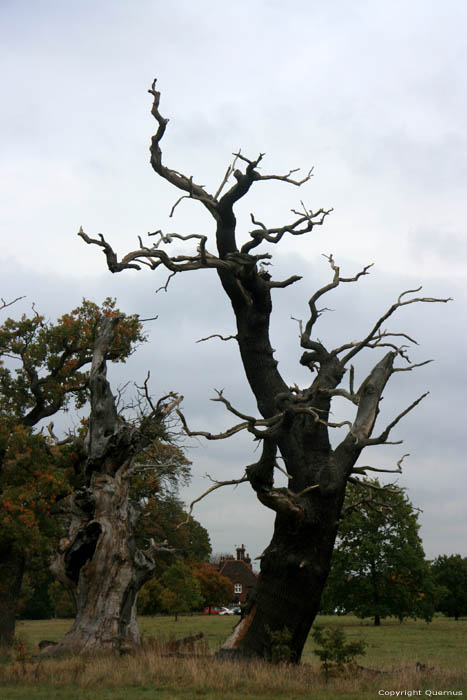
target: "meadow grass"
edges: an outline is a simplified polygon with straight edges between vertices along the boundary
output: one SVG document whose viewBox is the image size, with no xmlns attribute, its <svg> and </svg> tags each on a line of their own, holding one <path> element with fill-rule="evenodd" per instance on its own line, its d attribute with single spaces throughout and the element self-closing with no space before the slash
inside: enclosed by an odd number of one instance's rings
<svg viewBox="0 0 467 700">
<path fill-rule="evenodd" d="M 176 623 L 171 617 L 140 618 L 140 627 L 146 643 L 134 653 L 123 656 L 107 654 L 88 657 L 37 658 L 35 647 L 40 639 L 59 640 L 71 625 L 70 620 L 23 621 L 18 624 L 17 635 L 29 645 L 29 652 L 24 647 L 0 667 L 0 700 L 32 699 L 87 700 L 129 700 L 203 697 L 210 700 L 244 698 L 269 700 L 275 698 L 326 700 L 337 698 L 362 699 L 384 697 L 378 691 L 418 691 L 426 698 L 425 691 L 447 691 L 467 693 L 467 671 L 466 646 L 467 620 L 456 621 L 438 616 L 429 624 L 419 621 L 398 622 L 389 619 L 377 628 L 352 616 L 323 616 L 316 621 L 327 627 L 342 626 L 348 639 L 363 639 L 368 643 L 367 655 L 357 661 L 366 668 L 385 672 L 379 673 L 355 669 L 341 676 L 326 680 L 321 672 L 318 659 L 313 653 L 314 644 L 311 637 L 306 644 L 302 666 L 272 666 L 259 662 L 242 663 L 219 660 L 205 656 L 207 651 L 215 653 L 238 619 L 230 617 L 194 615 L 181 617 Z M 203 656 L 178 658 L 161 656 L 151 638 L 166 640 L 185 637 L 200 632 L 205 635 L 201 648 Z M 421 672 L 416 670 L 417 661 L 428 668 Z"/>
</svg>

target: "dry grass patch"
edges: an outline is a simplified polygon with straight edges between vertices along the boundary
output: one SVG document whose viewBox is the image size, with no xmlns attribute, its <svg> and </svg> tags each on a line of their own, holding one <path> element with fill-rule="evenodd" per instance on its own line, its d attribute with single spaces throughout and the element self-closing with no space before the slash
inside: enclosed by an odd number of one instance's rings
<svg viewBox="0 0 467 700">
<path fill-rule="evenodd" d="M 0 700 L 15 700 L 19 698 L 56 700 L 144 700 L 155 697 L 159 700 L 203 697 L 211 700 L 243 698 L 269 700 L 274 698 L 328 700 L 339 698 L 362 700 L 384 697 L 379 691 L 420 691 L 424 697 L 426 691 L 462 691 L 467 696 L 467 667 L 465 652 L 467 621 L 456 622 L 438 617 L 429 625 L 419 621 L 409 621 L 401 625 L 395 621 L 387 621 L 379 629 L 350 617 L 321 617 L 319 622 L 325 626 L 343 626 L 348 639 L 364 639 L 368 644 L 368 653 L 360 662 L 362 666 L 378 669 L 381 673 L 354 669 L 326 681 L 320 670 L 319 660 L 313 654 L 313 639 L 307 642 L 302 666 L 273 666 L 260 662 L 235 662 L 216 659 L 210 655 L 217 650 L 236 620 L 205 616 L 188 616 L 175 622 L 169 618 L 143 618 L 141 626 L 146 636 L 142 647 L 121 656 L 117 654 L 95 655 L 91 657 L 38 658 L 37 643 L 40 639 L 60 640 L 70 622 L 54 621 L 22 623 L 20 630 L 24 638 L 34 642 L 36 646 L 21 644 L 11 659 L 0 666 Z M 191 649 L 173 645 L 173 640 L 203 632 L 203 639 L 195 640 Z M 423 671 L 416 671 L 416 661 L 426 665 Z"/>
<path fill-rule="evenodd" d="M 148 691 L 157 692 L 158 698 L 203 696 L 209 698 L 312 698 L 316 700 L 342 697 L 349 698 L 376 698 L 380 690 L 467 690 L 464 674 L 456 670 L 416 671 L 415 660 L 407 668 L 390 670 L 380 674 L 353 669 L 326 682 L 317 663 L 298 666 L 273 666 L 260 662 L 240 662 L 224 661 L 204 656 L 168 656 L 163 642 L 152 642 L 134 652 L 123 656 L 113 654 L 85 657 L 27 659 L 13 661 L 2 667 L 1 682 L 5 689 L 27 690 L 33 686 L 39 690 L 51 689 L 60 690 L 73 689 L 73 694 L 67 697 L 91 698 L 105 698 L 110 690 L 114 693 L 108 697 L 116 698 L 123 691 L 126 698 L 148 698 Z M 4 695 L 0 694 L 2 698 L 29 697 L 25 694 Z"/>
</svg>

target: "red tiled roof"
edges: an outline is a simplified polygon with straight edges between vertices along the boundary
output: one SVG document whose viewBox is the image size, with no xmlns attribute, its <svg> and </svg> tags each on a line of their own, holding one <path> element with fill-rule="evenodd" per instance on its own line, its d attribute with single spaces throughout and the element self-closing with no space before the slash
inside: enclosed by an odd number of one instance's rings
<svg viewBox="0 0 467 700">
<path fill-rule="evenodd" d="M 244 561 L 240 560 L 228 559 L 221 566 L 219 572 L 222 576 L 229 578 L 233 583 L 237 582 L 242 583 L 249 587 L 255 585 L 257 576 Z"/>
</svg>

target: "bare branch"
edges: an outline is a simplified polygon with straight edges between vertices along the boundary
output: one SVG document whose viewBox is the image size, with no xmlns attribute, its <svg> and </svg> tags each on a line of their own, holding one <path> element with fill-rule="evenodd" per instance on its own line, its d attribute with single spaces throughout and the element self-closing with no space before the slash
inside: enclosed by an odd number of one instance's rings
<svg viewBox="0 0 467 700">
<path fill-rule="evenodd" d="M 2 298 L 0 298 L 0 310 L 1 310 L 10 306 L 14 304 L 18 301 L 26 297 L 24 295 L 13 299 L 14 300 L 8 302 L 6 301 Z"/>
<path fill-rule="evenodd" d="M 217 200 L 231 175 L 235 170 L 236 163 L 238 158 L 240 154 L 240 149 L 237 155 L 234 154 L 234 159 L 232 163 L 228 167 L 225 174 L 223 179 L 218 188 L 214 196 L 214 199 Z"/>
<path fill-rule="evenodd" d="M 170 392 L 157 400 L 157 404 L 155 406 L 149 391 L 148 383 L 151 375 L 149 370 L 142 386 L 135 385 L 138 390 L 142 392 L 146 401 L 150 407 L 151 411 L 150 416 L 159 416 L 163 417 L 167 416 L 180 404 L 184 397 L 174 392 Z"/>
<path fill-rule="evenodd" d="M 160 92 L 156 90 L 156 80 L 154 80 L 151 88 L 148 92 L 153 96 L 153 103 L 151 112 L 158 124 L 158 128 L 156 134 L 152 137 L 150 150 L 151 154 L 150 162 L 155 172 L 177 188 L 188 193 L 189 197 L 197 199 L 202 202 L 211 214 L 216 217 L 217 215 L 215 199 L 205 191 L 203 187 L 194 183 L 192 177 L 187 177 L 175 170 L 168 168 L 162 164 L 162 152 L 160 147 L 160 143 L 164 135 L 169 120 L 165 118 L 159 113 Z"/>
<path fill-rule="evenodd" d="M 297 322 L 299 329 L 299 339 L 303 334 L 303 321 L 300 319 L 294 317 L 294 316 L 290 316 L 291 320 L 293 320 Z"/>
<path fill-rule="evenodd" d="M 191 194 L 183 195 L 174 203 L 170 212 L 169 217 L 170 218 L 172 217 L 176 208 L 181 201 L 185 199 L 190 199 L 199 201 L 204 202 L 212 203 L 212 198 L 209 194 L 203 197 L 192 193 Z M 190 180 L 191 182 L 191 177 Z"/>
<path fill-rule="evenodd" d="M 49 434 L 50 438 L 55 446 L 60 446 L 72 443 L 76 440 L 75 436 L 70 434 L 64 439 L 60 440 L 54 432 L 54 422 L 50 422 L 46 427 Z"/>
<path fill-rule="evenodd" d="M 126 405 L 122 406 L 122 401 L 126 391 L 130 383 L 130 381 L 129 381 L 118 387 L 117 388 L 117 394 L 115 400 L 115 404 L 120 414 L 128 407 Z"/>
<path fill-rule="evenodd" d="M 398 443 L 390 443 L 387 439 L 390 433 L 400 420 L 404 417 L 410 412 L 430 393 L 426 392 L 418 398 L 407 408 L 398 415 L 385 429 L 380 435 L 379 437 L 370 439 L 364 440 L 364 445 L 393 444 L 399 444 L 403 441 L 398 441 Z"/>
<path fill-rule="evenodd" d="M 304 332 L 301 333 L 301 347 L 308 349 L 316 349 L 316 342 L 311 340 L 311 335 L 314 325 L 322 312 L 317 309 L 316 302 L 325 294 L 335 288 L 341 283 L 345 283 L 358 281 L 363 276 L 369 274 L 368 271 L 374 264 L 367 265 L 353 277 L 340 277 L 340 268 L 336 265 L 332 254 L 328 255 L 322 254 L 328 261 L 334 273 L 333 280 L 329 283 L 318 290 L 313 294 L 308 303 L 310 311 L 310 317 L 306 324 Z"/>
<path fill-rule="evenodd" d="M 263 439 L 272 434 L 284 416 L 283 412 L 276 414 L 269 418 L 265 419 L 258 419 L 243 413 L 234 408 L 230 402 L 223 396 L 223 392 L 216 390 L 217 397 L 211 399 L 211 401 L 223 403 L 226 406 L 227 410 L 243 420 L 243 422 L 235 425 L 223 432 L 215 434 L 207 431 L 193 431 L 189 428 L 186 420 L 181 411 L 177 410 L 177 413 L 181 421 L 186 434 L 190 437 L 203 437 L 209 440 L 218 440 L 225 439 L 244 430 L 246 430 L 254 435 L 256 439 Z M 265 430 L 258 430 L 258 426 L 266 428 Z"/>
<path fill-rule="evenodd" d="M 207 252 L 205 248 L 206 237 L 201 235 L 182 236 L 178 234 L 174 234 L 164 237 L 164 243 L 170 243 L 171 239 L 176 238 L 183 240 L 194 238 L 200 241 L 196 255 L 191 256 L 185 255 L 179 255 L 171 257 L 163 250 L 159 249 L 160 241 L 149 247 L 145 247 L 129 252 L 119 261 L 115 252 L 110 245 L 104 238 L 102 234 L 99 234 L 99 239 L 90 238 L 81 227 L 78 235 L 88 244 L 97 245 L 103 249 L 109 270 L 114 273 L 127 269 L 141 270 L 141 265 L 145 265 L 154 270 L 162 265 L 173 273 L 190 270 L 209 268 L 224 269 L 234 271 L 236 267 L 234 261 L 225 261 Z"/>
<path fill-rule="evenodd" d="M 259 225 L 260 228 L 250 231 L 251 240 L 244 244 L 241 249 L 241 253 L 247 253 L 265 241 L 276 244 L 281 240 L 284 235 L 288 233 L 295 236 L 300 236 L 312 231 L 314 226 L 323 224 L 326 217 L 331 213 L 332 209 L 328 210 L 320 209 L 316 212 L 308 211 L 302 202 L 304 213 L 293 211 L 294 214 L 299 214 L 299 218 L 287 225 L 281 227 L 267 228 L 263 223 L 256 220 L 253 214 L 250 214 L 250 218 L 255 225 Z"/>
<path fill-rule="evenodd" d="M 303 496 L 311 491 L 316 489 L 319 488 L 320 485 L 319 484 L 315 484 L 310 486 L 309 486 L 304 489 L 300 492 L 296 494 L 296 497 L 300 497 Z"/>
<path fill-rule="evenodd" d="M 144 381 L 143 387 L 136 386 L 137 389 L 144 392 L 145 398 L 151 409 L 151 414 L 156 414 L 157 410 L 152 402 L 152 398 L 149 392 L 148 384 L 150 377 L 150 370 L 148 370 L 146 378 Z"/>
<path fill-rule="evenodd" d="M 227 430 L 221 433 L 214 434 L 206 431 L 193 431 L 189 428 L 186 420 L 183 414 L 180 410 L 176 410 L 177 414 L 181 421 L 186 434 L 190 437 L 203 437 L 209 440 L 218 440 L 225 439 L 243 430 L 249 430 L 250 426 L 250 422 L 245 422 L 238 424 Z"/>
<path fill-rule="evenodd" d="M 238 153 L 233 153 L 234 156 L 242 161 L 247 163 L 250 168 L 256 168 L 264 157 L 265 153 L 260 153 L 258 157 L 254 160 L 249 159 L 241 153 L 241 151 L 236 152 Z"/>
<path fill-rule="evenodd" d="M 443 298 L 417 297 L 403 301 L 402 298 L 408 294 L 415 293 L 421 290 L 422 287 L 412 290 L 406 290 L 399 295 L 397 302 L 390 307 L 378 320 L 369 333 L 363 340 L 355 344 L 354 346 L 341 361 L 344 365 L 353 357 L 370 343 L 378 338 L 378 331 L 386 320 L 398 309 L 404 306 L 415 303 L 446 303 L 452 300 L 452 298 Z"/>
<path fill-rule="evenodd" d="M 157 553 L 163 552 L 166 553 L 173 553 L 177 550 L 172 547 L 168 547 L 168 541 L 166 540 L 160 543 L 156 543 L 152 537 L 148 539 L 149 545 L 144 551 L 143 549 L 145 555 L 150 557 Z"/>
<path fill-rule="evenodd" d="M 206 337 L 200 339 L 195 342 L 198 343 L 206 341 L 213 338 L 218 338 L 224 341 L 233 340 L 231 339 L 237 340 L 237 335 L 232 335 L 225 337 L 219 334 L 213 334 Z"/>
<path fill-rule="evenodd" d="M 397 467 L 402 473 L 402 463 L 405 458 L 406 457 L 410 456 L 410 453 L 405 453 L 407 454 L 403 454 L 401 458 L 397 461 Z"/>
<path fill-rule="evenodd" d="M 425 365 L 430 363 L 434 361 L 435 360 L 427 360 L 420 363 L 411 364 L 411 365 L 407 367 L 396 368 L 392 371 L 397 372 L 411 371 L 414 369 Z"/>
<path fill-rule="evenodd" d="M 407 334 L 403 333 L 396 333 L 378 330 L 371 342 L 366 346 L 372 348 L 388 346 L 389 344 L 384 345 L 383 340 L 394 337 L 403 337 L 411 343 L 418 346 L 418 342 Z M 337 355 L 346 350 L 354 348 L 360 345 L 360 341 L 347 343 L 333 350 L 332 353 Z M 408 346 L 398 346 L 391 344 L 390 346 L 396 349 L 401 354 L 402 354 L 401 350 Z"/>
<path fill-rule="evenodd" d="M 276 462 L 274 466 L 283 474 L 289 479 L 290 479 L 294 478 L 289 474 L 288 474 L 286 470 L 284 469 Z"/>
<path fill-rule="evenodd" d="M 211 401 L 224 403 L 228 411 L 232 413 L 236 416 L 246 421 L 248 425 L 248 431 L 252 433 L 257 438 L 263 439 L 263 438 L 272 434 L 284 417 L 284 412 L 280 412 L 271 416 L 266 419 L 258 419 L 243 413 L 233 407 L 231 403 L 223 396 L 223 391 L 216 390 L 217 396 L 216 398 L 211 399 Z M 257 426 L 265 426 L 267 430 L 258 431 Z"/>
<path fill-rule="evenodd" d="M 405 458 L 409 456 L 409 453 L 405 453 L 397 462 L 397 469 L 385 469 L 368 466 L 356 467 L 352 470 L 352 473 L 365 475 L 367 471 L 377 472 L 384 473 L 402 473 L 402 463 Z"/>
<path fill-rule="evenodd" d="M 340 397 L 345 398 L 353 403 L 353 404 L 358 405 L 359 401 L 359 396 L 355 394 L 349 392 L 344 389 L 337 388 L 337 389 L 328 390 L 323 388 L 321 389 L 321 393 L 325 394 L 332 397 Z"/>
<path fill-rule="evenodd" d="M 300 171 L 300 168 L 291 169 L 287 174 L 283 175 L 261 175 L 258 179 L 262 181 L 271 180 L 283 181 L 294 185 L 299 187 L 309 181 L 313 175 L 313 166 L 308 172 L 302 179 L 298 180 L 291 178 L 293 174 Z"/>
<path fill-rule="evenodd" d="M 81 226 L 78 235 L 88 244 L 94 244 L 102 247 L 107 260 L 107 264 L 110 271 L 114 273 L 122 270 L 123 269 L 141 269 L 137 264 L 125 264 L 119 263 L 116 255 L 111 246 L 105 240 L 102 234 L 98 234 L 100 239 L 91 239 L 83 230 Z"/>
<path fill-rule="evenodd" d="M 157 407 L 157 411 L 163 416 L 167 416 L 182 402 L 184 397 L 173 392 L 172 392 L 158 400 Z M 169 403 L 162 404 L 169 398 L 172 399 Z"/>
<path fill-rule="evenodd" d="M 253 424 L 258 421 L 255 417 L 245 414 L 234 408 L 230 402 L 223 396 L 223 390 L 215 390 L 217 395 L 216 397 L 211 399 L 211 401 L 216 402 L 220 402 L 224 404 L 229 411 L 238 417 L 243 419 Z"/>
<path fill-rule="evenodd" d="M 192 516 L 193 508 L 195 504 L 199 502 L 212 492 L 224 486 L 229 486 L 241 484 L 249 481 L 248 477 L 245 474 L 242 478 L 233 480 L 223 481 L 218 482 L 218 481 L 213 480 L 209 475 L 205 475 L 212 480 L 210 481 L 215 481 L 214 485 L 208 489 L 190 503 L 188 512 L 187 519 L 178 525 L 176 529 L 180 528 L 182 525 L 187 524 Z"/>
<path fill-rule="evenodd" d="M 295 406 L 288 409 L 294 413 L 304 413 L 313 416 L 315 423 L 319 423 L 328 427 L 333 428 L 339 428 L 343 427 L 347 425 L 351 430 L 353 426 L 350 420 L 344 420 L 338 423 L 334 422 L 327 421 L 320 417 L 319 412 L 315 408 L 308 406 Z"/>
<path fill-rule="evenodd" d="M 172 278 L 176 275 L 176 271 L 174 271 L 169 274 L 165 283 L 165 284 L 156 289 L 156 293 L 163 290 L 166 292 L 167 292 L 168 286 Z"/>
<path fill-rule="evenodd" d="M 302 277 L 297 275 L 294 275 L 282 281 L 268 281 L 268 286 L 271 288 L 284 288 L 289 286 L 302 279 Z"/>
</svg>

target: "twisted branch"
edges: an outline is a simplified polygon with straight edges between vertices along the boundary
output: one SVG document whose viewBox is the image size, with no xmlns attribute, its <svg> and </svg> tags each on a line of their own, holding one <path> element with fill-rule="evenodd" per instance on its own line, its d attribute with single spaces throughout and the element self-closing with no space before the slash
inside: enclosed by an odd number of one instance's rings
<svg viewBox="0 0 467 700">
<path fill-rule="evenodd" d="M 178 529 L 183 525 L 187 524 L 192 516 L 193 508 L 195 504 L 199 502 L 212 492 L 224 486 L 235 485 L 249 481 L 248 477 L 246 475 L 239 479 L 236 479 L 224 481 L 216 481 L 206 473 L 206 476 L 215 484 L 208 489 L 190 503 L 188 512 L 186 520 L 181 523 L 177 525 L 176 529 Z"/>
<path fill-rule="evenodd" d="M 397 473 L 402 474 L 402 463 L 405 458 L 409 456 L 409 453 L 405 453 L 397 462 L 396 465 L 397 469 L 385 469 L 368 466 L 355 467 L 352 471 L 352 474 L 357 474 L 366 475 L 367 470 L 368 471 L 386 473 Z"/>
<path fill-rule="evenodd" d="M 314 226 L 323 224 L 325 219 L 332 211 L 332 209 L 326 210 L 322 208 L 315 212 L 308 211 L 302 201 L 304 213 L 300 213 L 292 209 L 293 214 L 299 214 L 299 218 L 293 222 L 284 226 L 280 227 L 267 228 L 263 223 L 255 219 L 253 213 L 249 214 L 253 224 L 260 227 L 249 232 L 251 240 L 244 244 L 241 249 L 241 253 L 247 253 L 251 250 L 259 245 L 264 241 L 277 244 L 286 233 L 296 236 L 300 236 L 312 231 Z M 285 179 L 277 176 L 263 176 L 258 179 Z M 293 184 L 302 184 L 306 179 L 299 183 L 294 181 Z M 288 179 L 287 182 L 293 182 Z"/>
<path fill-rule="evenodd" d="M 272 433 L 284 416 L 284 413 L 277 414 L 267 419 L 259 419 L 242 413 L 233 407 L 228 400 L 223 397 L 222 391 L 217 391 L 218 396 L 210 401 L 223 403 L 230 412 L 243 420 L 243 422 L 235 425 L 225 431 L 218 433 L 213 433 L 206 431 L 192 431 L 189 427 L 185 417 L 179 409 L 176 411 L 181 421 L 186 434 L 190 437 L 203 437 L 208 440 L 218 440 L 225 439 L 242 431 L 246 430 L 254 435 L 258 439 L 263 439 Z M 266 428 L 265 430 L 257 430 L 258 426 Z"/>
<path fill-rule="evenodd" d="M 316 302 L 325 294 L 335 288 L 341 283 L 345 283 L 358 281 L 360 277 L 369 274 L 368 271 L 374 264 L 367 265 L 353 277 L 340 277 L 340 267 L 336 265 L 332 254 L 328 255 L 322 254 L 328 261 L 334 273 L 332 281 L 315 292 L 310 299 L 308 303 L 310 311 L 310 316 L 307 322 L 304 331 L 300 322 L 301 347 L 321 352 L 325 349 L 321 344 L 311 340 L 311 334 L 314 326 L 322 311 L 317 309 Z"/>
<path fill-rule="evenodd" d="M 404 306 L 415 303 L 446 303 L 453 298 L 442 298 L 420 297 L 409 299 L 403 301 L 404 296 L 420 291 L 422 287 L 411 290 L 406 290 L 399 295 L 397 302 L 390 307 L 378 320 L 369 333 L 363 340 L 355 344 L 350 351 L 341 360 L 343 366 L 360 351 L 378 338 L 378 331 L 386 320 L 398 309 Z M 384 334 L 380 337 L 385 337 Z M 406 337 L 411 340 L 407 335 Z"/>
</svg>

